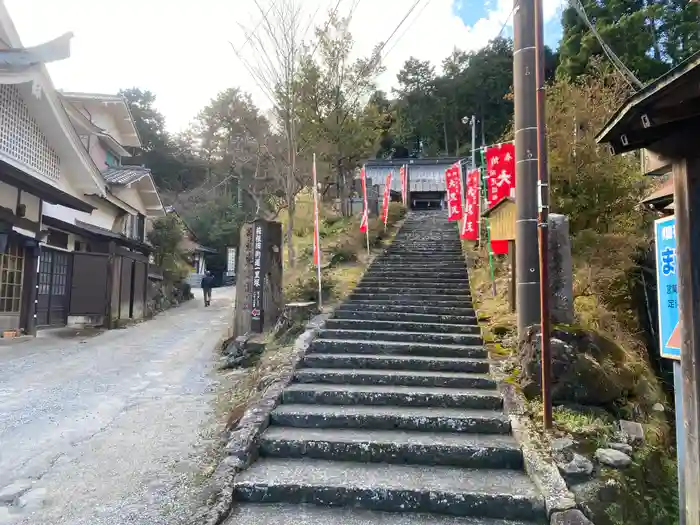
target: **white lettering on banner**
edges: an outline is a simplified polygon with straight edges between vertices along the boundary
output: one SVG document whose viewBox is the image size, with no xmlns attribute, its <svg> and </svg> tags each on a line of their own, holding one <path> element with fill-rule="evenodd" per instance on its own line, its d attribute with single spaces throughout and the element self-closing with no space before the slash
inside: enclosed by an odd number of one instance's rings
<svg viewBox="0 0 700 525">
<path fill-rule="evenodd" d="M 511 183 L 511 175 L 509 174 L 504 170 L 502 170 L 498 177 L 496 181 L 497 186 L 501 187 L 504 183 L 509 184 Z"/>
</svg>

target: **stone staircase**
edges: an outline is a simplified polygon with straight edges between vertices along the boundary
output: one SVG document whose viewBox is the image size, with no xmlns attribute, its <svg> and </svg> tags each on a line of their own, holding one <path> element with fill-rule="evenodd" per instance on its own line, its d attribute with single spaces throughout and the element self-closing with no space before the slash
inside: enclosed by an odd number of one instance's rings
<svg viewBox="0 0 700 525">
<path fill-rule="evenodd" d="M 545 522 L 544 500 L 523 470 L 523 457 L 502 411 L 502 400 L 489 373 L 489 365 L 470 297 L 467 274 L 455 225 L 447 223 L 442 212 L 411 213 L 391 246 L 371 266 L 361 283 L 313 342 L 293 383 L 286 389 L 261 442 L 260 459 L 238 477 L 235 486 L 236 509 L 226 524 L 309 525 L 520 525 Z"/>
</svg>

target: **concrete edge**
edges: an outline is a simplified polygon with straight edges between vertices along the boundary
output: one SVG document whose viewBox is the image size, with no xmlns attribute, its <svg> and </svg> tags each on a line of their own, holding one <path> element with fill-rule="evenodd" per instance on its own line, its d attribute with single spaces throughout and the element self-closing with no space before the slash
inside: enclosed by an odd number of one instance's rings
<svg viewBox="0 0 700 525">
<path fill-rule="evenodd" d="M 233 484 L 236 475 L 247 468 L 256 460 L 259 439 L 269 424 L 269 416 L 277 405 L 283 391 L 292 381 L 296 368 L 306 353 L 312 341 L 324 326 L 331 313 L 323 313 L 314 317 L 307 323 L 305 331 L 295 340 L 291 359 L 280 371 L 278 378 L 269 385 L 258 400 L 247 408 L 236 428 L 230 433 L 225 450 L 225 456 L 220 462 L 211 478 L 208 492 L 215 501 L 208 504 L 206 512 L 198 516 L 192 521 L 192 525 L 220 525 L 229 515 L 233 505 Z"/>
<path fill-rule="evenodd" d="M 547 517 L 552 524 L 563 525 L 567 523 L 580 523 L 573 518 L 579 519 L 575 498 L 560 473 L 558 468 L 553 460 L 545 451 L 545 445 L 532 428 L 532 423 L 526 412 L 526 400 L 513 384 L 504 381 L 502 375 L 497 372 L 498 388 L 504 400 L 504 410 L 510 421 L 513 436 L 521 447 L 525 469 L 531 479 L 544 498 Z M 581 513 L 580 518 L 586 519 Z M 581 521 L 582 525 L 587 522 Z"/>
</svg>

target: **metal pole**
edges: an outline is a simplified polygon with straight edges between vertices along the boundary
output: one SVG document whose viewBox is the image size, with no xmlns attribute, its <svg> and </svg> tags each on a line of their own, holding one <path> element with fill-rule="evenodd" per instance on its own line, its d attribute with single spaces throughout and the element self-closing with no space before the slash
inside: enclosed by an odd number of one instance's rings
<svg viewBox="0 0 700 525">
<path fill-rule="evenodd" d="M 528 327 L 540 323 L 540 284 L 538 246 L 537 189 L 537 124 L 535 72 L 536 68 L 536 59 L 534 21 L 534 0 L 514 0 L 516 4 L 514 12 L 514 126 L 516 158 L 516 255 L 517 289 L 516 294 L 518 335 L 523 338 Z"/>
<path fill-rule="evenodd" d="M 471 137 L 472 141 L 471 152 L 472 150 L 471 169 L 472 171 L 476 169 L 476 120 L 474 115 L 472 115 L 471 120 Z M 478 202 L 480 211 L 478 214 L 477 227 L 478 232 L 477 241 L 477 245 L 480 246 L 481 244 L 481 230 L 482 226 L 481 211 L 481 193 L 479 190 L 479 198 Z M 480 178 L 480 184 L 481 182 L 481 176 Z M 466 216 L 465 219 L 466 222 Z"/>
<path fill-rule="evenodd" d="M 549 235 L 548 226 L 549 204 L 549 179 L 547 162 L 545 96 L 544 51 L 542 0 L 534 0 L 535 8 L 536 83 L 537 87 L 537 146 L 539 194 L 539 252 L 540 286 L 541 349 L 542 371 L 542 392 L 544 427 L 548 429 L 552 427 L 551 367 L 549 294 L 549 277 L 548 266 L 549 256 L 548 243 Z"/>
<path fill-rule="evenodd" d="M 472 115 L 471 120 L 471 153 L 472 151 L 471 168 L 472 170 L 476 168 L 475 152 L 476 148 L 476 119 L 474 115 Z"/>
<path fill-rule="evenodd" d="M 322 307 L 322 292 L 321 269 L 321 257 L 320 234 L 319 207 L 319 198 L 317 178 L 316 167 L 316 156 L 314 152 L 313 157 L 313 166 L 312 170 L 313 178 L 314 213 L 314 230 L 315 242 L 317 249 L 317 259 L 316 263 L 317 269 L 318 293 L 318 306 L 320 310 Z"/>
</svg>

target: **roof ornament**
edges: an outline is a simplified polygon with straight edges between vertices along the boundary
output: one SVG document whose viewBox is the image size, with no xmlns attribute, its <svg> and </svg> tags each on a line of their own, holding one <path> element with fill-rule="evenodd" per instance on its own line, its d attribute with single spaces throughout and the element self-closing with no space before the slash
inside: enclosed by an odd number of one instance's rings
<svg viewBox="0 0 700 525">
<path fill-rule="evenodd" d="M 39 99 L 42 93 L 41 85 L 38 81 L 35 71 L 40 65 L 65 59 L 70 57 L 70 42 L 73 37 L 73 33 L 69 32 L 48 42 L 36 46 L 25 48 L 16 48 L 0 50 L 0 84 L 11 84 L 32 83 L 32 94 Z"/>
</svg>

